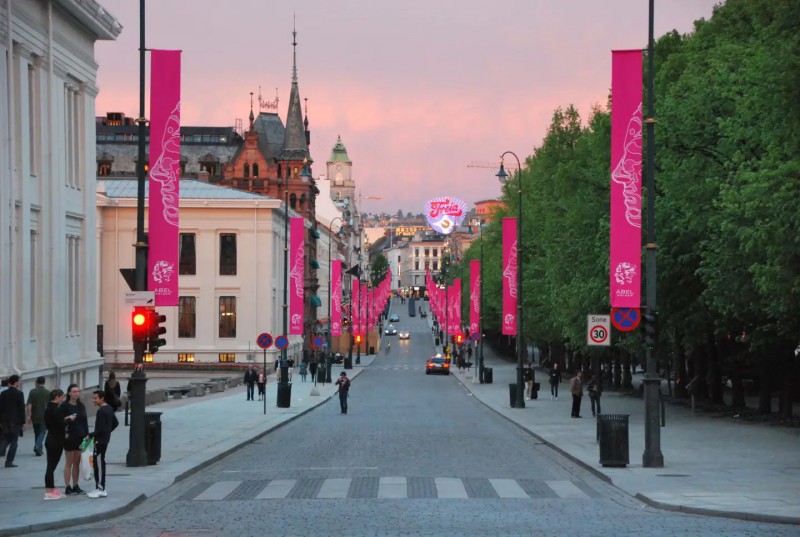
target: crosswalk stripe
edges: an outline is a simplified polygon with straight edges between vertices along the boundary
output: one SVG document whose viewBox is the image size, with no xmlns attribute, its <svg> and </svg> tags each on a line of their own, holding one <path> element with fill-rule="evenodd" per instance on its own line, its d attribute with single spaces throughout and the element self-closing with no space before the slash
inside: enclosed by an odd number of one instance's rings
<svg viewBox="0 0 800 537">
<path fill-rule="evenodd" d="M 283 499 L 289 494 L 297 481 L 296 479 L 288 479 L 284 480 L 273 480 L 257 495 L 255 499 Z"/>
<path fill-rule="evenodd" d="M 546 483 L 561 499 L 589 499 L 588 495 L 578 488 L 575 484 L 570 481 L 564 480 L 558 481 L 546 481 Z"/>
<path fill-rule="evenodd" d="M 438 498 L 443 499 L 451 499 L 455 498 L 460 499 L 467 499 L 468 495 L 461 479 L 459 478 L 436 477 L 435 480 Z"/>
<path fill-rule="evenodd" d="M 347 497 L 352 479 L 350 478 L 327 478 L 324 482 L 319 492 L 316 497 L 320 499 L 342 499 Z"/>
<path fill-rule="evenodd" d="M 404 499 L 408 497 L 407 488 L 407 477 L 381 477 L 379 481 L 378 494 L 378 498 L 387 499 Z"/>
<path fill-rule="evenodd" d="M 209 488 L 195 498 L 195 500 L 207 501 L 222 500 L 237 488 L 242 482 L 241 480 L 237 481 L 221 481 L 213 483 Z"/>
<path fill-rule="evenodd" d="M 521 498 L 528 499 L 529 497 L 516 480 L 512 479 L 489 479 L 490 483 L 500 498 Z"/>
</svg>

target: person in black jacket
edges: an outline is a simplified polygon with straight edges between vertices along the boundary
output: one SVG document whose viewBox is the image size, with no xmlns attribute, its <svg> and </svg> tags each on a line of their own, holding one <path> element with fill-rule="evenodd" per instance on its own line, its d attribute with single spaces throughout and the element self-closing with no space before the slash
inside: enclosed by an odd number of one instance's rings
<svg viewBox="0 0 800 537">
<path fill-rule="evenodd" d="M 114 372 L 111 371 L 104 385 L 104 390 L 106 403 L 111 406 L 114 411 L 118 411 L 121 406 L 121 388 L 120 384 L 117 380 Z"/>
<path fill-rule="evenodd" d="M 6 452 L 5 468 L 13 468 L 18 466 L 13 463 L 17 449 L 18 440 L 26 423 L 25 400 L 23 393 L 19 389 L 20 376 L 13 375 L 8 378 L 8 388 L 0 394 L 0 426 L 2 426 L 2 437 L 0 441 L 0 451 Z"/>
<path fill-rule="evenodd" d="M 559 385 L 562 379 L 561 376 L 561 371 L 557 362 L 556 362 L 550 370 L 549 375 L 549 380 L 551 388 L 551 399 L 558 399 L 558 391 Z"/>
<path fill-rule="evenodd" d="M 80 446 L 83 440 L 88 434 L 88 422 L 86 408 L 80 400 L 80 389 L 77 384 L 69 384 L 66 393 L 66 400 L 59 406 L 67 422 L 64 446 L 65 462 L 64 475 L 66 495 L 81 494 L 85 492 L 79 487 L 79 477 L 81 453 Z"/>
<path fill-rule="evenodd" d="M 115 430 L 119 423 L 113 410 L 105 401 L 105 394 L 103 390 L 98 390 L 93 393 L 93 402 L 98 409 L 95 419 L 95 427 L 93 432 L 88 436 L 94 440 L 94 474 L 96 485 L 96 490 L 86 493 L 88 497 L 94 499 L 105 497 L 107 496 L 106 487 L 106 462 L 105 457 L 112 431 Z"/>
<path fill-rule="evenodd" d="M 45 500 L 56 500 L 64 497 L 61 491 L 55 487 L 54 472 L 60 461 L 63 450 L 65 438 L 65 417 L 60 407 L 64 399 L 64 392 L 58 388 L 50 391 L 49 401 L 44 416 L 47 435 L 44 444 L 46 451 L 47 465 L 45 475 Z"/>
<path fill-rule="evenodd" d="M 246 385 L 246 390 L 247 398 L 246 400 L 250 401 L 254 401 L 254 395 L 255 385 L 257 381 L 258 377 L 258 373 L 255 367 L 251 366 L 246 371 L 244 375 L 244 382 Z"/>
</svg>

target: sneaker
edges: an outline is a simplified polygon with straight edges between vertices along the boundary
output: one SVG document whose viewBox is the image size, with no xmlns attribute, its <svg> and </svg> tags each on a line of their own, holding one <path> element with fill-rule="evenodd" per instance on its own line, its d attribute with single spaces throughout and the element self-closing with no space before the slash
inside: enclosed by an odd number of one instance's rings
<svg viewBox="0 0 800 537">
<path fill-rule="evenodd" d="M 103 489 L 97 489 L 86 494 L 90 498 L 95 499 L 107 497 L 107 492 Z"/>
<path fill-rule="evenodd" d="M 64 493 L 65 496 L 73 495 L 76 494 L 71 486 L 67 485 L 65 488 Z"/>
<path fill-rule="evenodd" d="M 44 495 L 44 500 L 57 500 L 62 499 L 65 497 L 64 496 L 59 489 L 53 489 L 51 490 L 47 490 Z"/>
<path fill-rule="evenodd" d="M 72 488 L 73 494 L 85 494 L 87 493 L 78 486 L 80 485 L 74 485 Z"/>
</svg>

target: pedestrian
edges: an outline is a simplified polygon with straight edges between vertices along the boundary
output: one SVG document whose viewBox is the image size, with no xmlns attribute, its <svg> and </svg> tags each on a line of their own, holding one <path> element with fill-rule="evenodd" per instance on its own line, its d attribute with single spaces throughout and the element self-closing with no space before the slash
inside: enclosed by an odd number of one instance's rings
<svg viewBox="0 0 800 537">
<path fill-rule="evenodd" d="M 261 401 L 265 399 L 265 394 L 266 384 L 267 380 L 266 375 L 263 369 L 259 369 L 256 375 L 256 380 L 258 388 L 259 399 L 257 400 Z"/>
<path fill-rule="evenodd" d="M 5 468 L 13 468 L 18 466 L 14 462 L 18 444 L 18 440 L 26 423 L 25 400 L 23 393 L 19 389 L 20 376 L 15 374 L 8 377 L 8 387 L 0 395 L 0 423 L 2 427 L 2 437 L 0 437 L 0 451 L 6 453 Z"/>
<path fill-rule="evenodd" d="M 112 432 L 116 429 L 119 424 L 113 409 L 105 402 L 105 392 L 102 390 L 96 390 L 93 394 L 93 402 L 98 408 L 95 420 L 95 424 L 94 431 L 88 436 L 94 440 L 93 464 L 96 486 L 96 490 L 86 493 L 88 497 L 94 499 L 102 498 L 107 496 L 106 485 L 106 453 Z"/>
<path fill-rule="evenodd" d="M 254 401 L 254 396 L 255 386 L 258 379 L 258 373 L 254 366 L 250 366 L 246 371 L 244 375 L 244 382 L 246 386 L 246 401 Z"/>
<path fill-rule="evenodd" d="M 561 372 L 558 362 L 555 362 L 550 370 L 549 375 L 549 379 L 551 390 L 551 399 L 556 400 L 558 399 L 558 391 L 559 385 L 562 381 Z"/>
<path fill-rule="evenodd" d="M 312 361 L 309 365 L 308 367 L 310 374 L 312 378 L 315 382 L 315 384 L 318 379 L 317 378 L 317 363 L 316 361 Z"/>
<path fill-rule="evenodd" d="M 523 378 L 525 382 L 525 387 L 526 399 L 529 400 L 532 398 L 534 375 L 533 370 L 530 365 L 526 364 L 523 371 Z"/>
<path fill-rule="evenodd" d="M 62 499 L 65 495 L 55 486 L 54 473 L 61 459 L 65 440 L 65 428 L 66 420 L 60 406 L 64 399 L 64 392 L 58 388 L 49 392 L 49 401 L 45 413 L 45 421 L 47 433 L 44 444 L 47 454 L 47 463 L 45 475 L 45 489 L 44 500 L 53 500 Z"/>
<path fill-rule="evenodd" d="M 580 408 L 583 391 L 583 383 L 582 381 L 583 375 L 582 371 L 578 371 L 576 375 L 570 380 L 570 389 L 572 396 L 573 401 L 571 418 L 581 418 L 580 413 Z"/>
<path fill-rule="evenodd" d="M 299 369 L 299 373 L 301 377 L 302 382 L 306 382 L 307 373 L 308 373 L 307 369 L 308 365 L 304 362 L 303 361 L 300 365 Z"/>
<path fill-rule="evenodd" d="M 29 391 L 26 407 L 26 411 L 27 421 L 32 424 L 34 433 L 34 452 L 36 456 L 43 456 L 43 445 L 47 431 L 44 418 L 46 409 L 50 400 L 50 391 L 44 387 L 45 381 L 45 376 L 39 376 L 36 380 L 36 386 Z"/>
<path fill-rule="evenodd" d="M 591 403 L 592 415 L 594 417 L 599 414 L 601 414 L 600 400 L 602 391 L 600 375 L 596 375 L 587 383 L 587 389 L 589 397 Z"/>
<path fill-rule="evenodd" d="M 108 377 L 104 385 L 105 402 L 111 407 L 113 411 L 117 411 L 121 406 L 121 388 L 120 384 L 117 380 L 114 372 L 110 370 Z"/>
<path fill-rule="evenodd" d="M 335 383 L 338 388 L 337 392 L 339 396 L 341 414 L 347 414 L 348 406 L 347 402 L 350 386 L 350 381 L 347 376 L 345 371 L 340 373 L 340 376 Z"/>
<path fill-rule="evenodd" d="M 59 406 L 67 422 L 64 446 L 65 462 L 64 474 L 65 488 L 65 495 L 71 495 L 84 493 L 79 484 L 80 463 L 81 455 L 80 445 L 89 432 L 87 414 L 85 406 L 80 399 L 81 391 L 77 384 L 70 384 L 67 389 L 66 398 Z"/>
</svg>

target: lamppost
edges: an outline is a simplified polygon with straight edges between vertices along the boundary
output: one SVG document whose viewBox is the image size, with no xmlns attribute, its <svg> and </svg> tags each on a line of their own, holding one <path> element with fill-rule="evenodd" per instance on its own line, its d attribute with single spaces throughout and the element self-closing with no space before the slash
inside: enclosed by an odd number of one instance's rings
<svg viewBox="0 0 800 537">
<path fill-rule="evenodd" d="M 484 302 L 483 298 L 484 296 L 483 273 L 484 269 L 483 254 L 483 220 L 479 218 L 480 245 L 479 249 L 480 259 L 480 266 L 479 283 L 480 287 L 479 292 L 479 325 L 478 329 L 480 340 L 479 338 L 478 359 L 478 375 L 481 383 L 483 383 L 484 362 L 483 349 L 483 337 L 482 326 Z"/>
<path fill-rule="evenodd" d="M 335 217 L 330 223 L 329 241 L 328 250 L 328 321 L 329 325 L 328 334 L 328 347 L 326 355 L 326 380 L 330 375 L 329 371 L 331 363 L 330 356 L 332 352 L 332 329 L 331 318 L 332 286 L 332 275 L 331 246 L 333 242 L 333 224 L 338 220 L 341 224 L 345 221 L 340 217 Z"/>
<path fill-rule="evenodd" d="M 520 161 L 516 154 L 510 151 L 506 151 L 501 156 L 501 162 L 499 171 L 496 175 L 501 183 L 505 183 L 508 177 L 503 164 L 503 160 L 506 155 L 512 155 L 517 162 L 517 180 L 518 202 L 517 233 L 517 251 L 516 266 L 517 288 L 517 374 L 516 400 L 515 408 L 525 408 L 524 395 L 524 378 L 523 374 L 524 362 L 523 312 L 523 302 L 522 271 L 521 263 L 523 251 L 522 244 L 522 178 Z"/>
</svg>

